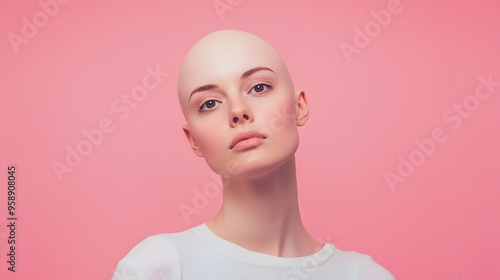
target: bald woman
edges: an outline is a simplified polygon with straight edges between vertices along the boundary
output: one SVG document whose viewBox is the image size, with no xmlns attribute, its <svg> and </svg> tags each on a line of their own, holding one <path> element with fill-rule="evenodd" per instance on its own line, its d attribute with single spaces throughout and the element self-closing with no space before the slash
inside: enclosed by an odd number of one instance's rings
<svg viewBox="0 0 500 280">
<path fill-rule="evenodd" d="M 118 264 L 113 279 L 118 280 L 132 279 L 136 280 L 211 279 L 223 280 L 298 279 L 325 280 L 330 279 L 353 280 L 392 280 L 394 276 L 368 256 L 356 252 L 342 251 L 329 243 L 319 244 L 309 233 L 302 222 L 298 205 L 295 155 L 299 142 L 298 127 L 305 125 L 310 113 L 305 92 L 295 89 L 286 65 L 273 47 L 255 35 L 235 30 L 222 30 L 210 33 L 198 41 L 188 52 L 182 64 L 178 77 L 178 99 L 187 124 L 181 128 L 195 155 L 204 158 L 210 168 L 222 177 L 223 189 L 223 203 L 217 215 L 207 222 L 181 232 L 160 234 L 148 237 L 135 246 Z"/>
</svg>

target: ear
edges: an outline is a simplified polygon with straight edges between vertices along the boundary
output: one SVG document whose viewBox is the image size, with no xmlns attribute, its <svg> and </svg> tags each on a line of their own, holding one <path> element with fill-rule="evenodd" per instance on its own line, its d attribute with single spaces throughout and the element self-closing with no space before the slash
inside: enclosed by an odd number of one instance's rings
<svg viewBox="0 0 500 280">
<path fill-rule="evenodd" d="M 306 97 L 306 93 L 303 91 L 297 91 L 296 94 L 296 120 L 297 126 L 304 126 L 309 117 L 309 109 Z"/>
<path fill-rule="evenodd" d="M 199 157 L 203 157 L 201 150 L 197 144 L 196 141 L 190 132 L 188 128 L 188 125 L 184 125 L 182 128 L 186 138 L 190 144 L 195 154 Z"/>
</svg>

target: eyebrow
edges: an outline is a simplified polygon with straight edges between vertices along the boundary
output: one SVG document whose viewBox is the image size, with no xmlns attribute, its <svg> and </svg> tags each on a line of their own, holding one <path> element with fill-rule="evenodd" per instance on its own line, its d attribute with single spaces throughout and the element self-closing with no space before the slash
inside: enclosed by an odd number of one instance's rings
<svg viewBox="0 0 500 280">
<path fill-rule="evenodd" d="M 266 70 L 275 73 L 273 70 L 267 67 L 261 67 L 263 66 L 259 67 L 256 67 L 246 71 L 241 75 L 240 80 L 243 80 L 247 78 L 256 72 Z M 190 95 L 189 97 L 189 101 L 190 100 L 193 94 L 197 92 L 206 91 L 219 88 L 218 87 L 218 85 L 214 84 L 207 84 L 209 85 L 204 85 L 193 90 Z"/>
</svg>

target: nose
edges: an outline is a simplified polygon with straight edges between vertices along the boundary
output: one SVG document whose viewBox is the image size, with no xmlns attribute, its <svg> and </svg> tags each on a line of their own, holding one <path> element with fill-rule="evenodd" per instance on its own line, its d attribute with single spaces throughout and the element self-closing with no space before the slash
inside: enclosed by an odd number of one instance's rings
<svg viewBox="0 0 500 280">
<path fill-rule="evenodd" d="M 237 123 L 239 121 L 239 117 L 235 116 L 236 117 L 232 117 L 234 118 L 232 119 L 234 123 Z M 242 117 L 244 118 L 242 119 L 248 120 L 249 118 L 247 114 L 245 112 Z"/>
<path fill-rule="evenodd" d="M 250 109 L 244 101 L 240 101 L 242 102 L 233 103 L 233 105 L 231 109 L 230 118 L 230 125 L 233 127 L 237 125 L 238 124 L 242 124 L 248 121 L 251 122 L 253 121 L 253 115 Z"/>
</svg>

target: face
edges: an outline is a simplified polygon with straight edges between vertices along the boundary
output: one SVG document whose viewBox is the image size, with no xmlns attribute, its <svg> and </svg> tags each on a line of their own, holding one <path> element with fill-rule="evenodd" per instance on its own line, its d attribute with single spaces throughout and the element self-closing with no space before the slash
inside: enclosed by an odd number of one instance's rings
<svg viewBox="0 0 500 280">
<path fill-rule="evenodd" d="M 187 123 L 183 130 L 194 152 L 199 156 L 204 158 L 211 169 L 225 178 L 241 178 L 257 176 L 270 172 L 292 158 L 298 147 L 298 135 L 297 126 L 304 125 L 308 117 L 308 109 L 304 92 L 294 92 L 294 87 L 285 65 L 274 49 L 257 37 L 240 31 L 219 31 L 208 35 L 198 42 L 186 56 L 179 75 L 178 87 L 179 99 Z M 240 142 L 233 147 L 235 137 L 253 131 L 260 135 Z"/>
</svg>

